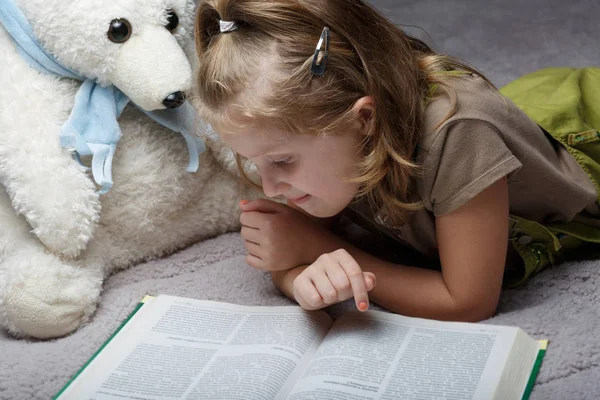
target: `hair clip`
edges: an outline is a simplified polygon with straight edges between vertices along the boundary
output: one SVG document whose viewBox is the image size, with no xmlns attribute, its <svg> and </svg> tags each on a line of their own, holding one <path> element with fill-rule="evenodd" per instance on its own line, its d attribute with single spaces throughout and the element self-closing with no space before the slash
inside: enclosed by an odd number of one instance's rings
<svg viewBox="0 0 600 400">
<path fill-rule="evenodd" d="M 232 32 L 238 29 L 239 29 L 239 24 L 235 21 L 227 21 L 219 20 L 219 24 L 220 30 L 221 33 L 225 33 Z"/>
<path fill-rule="evenodd" d="M 323 31 L 317 44 L 315 52 L 311 66 L 311 71 L 314 75 L 321 76 L 325 73 L 326 68 L 326 64 L 328 56 L 329 46 L 329 27 L 324 27 Z"/>
</svg>

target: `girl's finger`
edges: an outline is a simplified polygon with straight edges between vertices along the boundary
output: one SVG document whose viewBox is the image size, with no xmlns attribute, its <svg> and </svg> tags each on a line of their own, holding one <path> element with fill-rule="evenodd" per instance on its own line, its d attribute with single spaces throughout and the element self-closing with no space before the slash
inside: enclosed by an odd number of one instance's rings
<svg viewBox="0 0 600 400">
<path fill-rule="evenodd" d="M 369 304 L 368 291 L 365 282 L 365 278 L 362 270 L 356 261 L 347 251 L 340 249 L 332 254 L 338 259 L 339 264 L 346 273 L 350 282 L 356 305 L 359 311 L 364 311 L 368 310 Z"/>
<path fill-rule="evenodd" d="M 303 273 L 294 279 L 293 286 L 294 296 L 299 305 L 306 310 L 312 310 L 322 308 L 324 304 L 323 300 L 314 285 L 311 279 Z"/>
<path fill-rule="evenodd" d="M 363 272 L 365 283 L 367 290 L 367 291 L 371 291 L 376 285 L 376 275 L 370 272 Z"/>
<path fill-rule="evenodd" d="M 253 201 L 244 200 L 240 201 L 240 209 L 245 212 L 250 212 L 257 211 L 261 213 L 265 213 L 272 214 L 284 211 L 286 206 L 280 203 L 271 200 L 260 198 L 262 199 L 252 200 Z"/>
<path fill-rule="evenodd" d="M 338 302 L 338 293 L 336 289 L 331 282 L 329 278 L 324 271 L 319 271 L 322 272 L 317 275 L 319 276 L 311 276 L 311 280 L 313 284 L 320 296 L 325 306 L 326 305 L 330 305 Z"/>
<path fill-rule="evenodd" d="M 249 254 L 250 254 L 262 260 L 262 250 L 260 246 L 258 244 L 251 241 L 245 240 L 244 245 Z"/>
<path fill-rule="evenodd" d="M 240 223 L 244 226 L 250 228 L 260 229 L 260 228 L 264 223 L 266 216 L 265 214 L 258 212 L 243 212 L 240 217 Z"/>
<path fill-rule="evenodd" d="M 244 239 L 244 240 L 252 242 L 259 244 L 261 241 L 261 231 L 258 229 L 245 226 L 242 226 L 241 230 L 241 234 Z"/>
<path fill-rule="evenodd" d="M 260 270 L 264 269 L 264 263 L 262 259 L 252 254 L 248 254 L 246 257 L 246 263 L 252 267 Z"/>
<path fill-rule="evenodd" d="M 335 289 L 337 293 L 337 301 L 343 301 L 352 297 L 353 295 L 352 288 L 348 277 L 345 272 L 340 266 L 338 262 L 334 262 L 325 269 L 325 272 L 329 280 Z"/>
</svg>

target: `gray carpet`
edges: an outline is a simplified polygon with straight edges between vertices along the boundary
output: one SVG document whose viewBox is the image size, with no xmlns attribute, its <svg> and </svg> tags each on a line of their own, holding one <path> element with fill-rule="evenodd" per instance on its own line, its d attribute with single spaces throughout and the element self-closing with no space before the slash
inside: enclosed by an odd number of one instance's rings
<svg viewBox="0 0 600 400">
<path fill-rule="evenodd" d="M 160 293 L 256 305 L 282 305 L 291 303 L 277 292 L 266 275 L 247 266 L 243 262 L 243 248 L 238 234 L 229 234 L 194 246 L 163 260 L 151 261 L 113 276 L 106 283 L 102 302 L 91 323 L 69 337 L 46 342 L 15 341 L 0 331 L 0 400 L 47 399 L 56 393 L 117 327 L 143 295 Z M 600 66 L 599 26 L 600 4 L 597 0 L 422 0 L 413 1 L 376 0 L 375 4 L 398 23 L 416 25 L 426 30 L 432 36 L 427 39 L 436 49 L 462 57 L 481 69 L 495 83 L 500 86 L 525 73 L 549 66 Z M 543 272 L 522 288 L 503 292 L 498 315 L 487 322 L 494 324 L 518 325 L 535 337 L 550 339 L 550 345 L 531 399 L 600 399 L 600 319 L 599 260 L 559 265 Z M 345 304 L 331 309 L 335 315 L 345 308 Z M 417 36 L 427 38 L 420 31 L 410 28 Z"/>
<path fill-rule="evenodd" d="M 477 67 L 498 86 L 502 86 L 522 75 L 548 66 L 568 66 L 573 67 L 600 66 L 600 44 L 598 38 L 598 21 L 600 17 L 600 2 L 595 0 L 411 0 L 371 0 L 372 4 L 376 5 L 382 12 L 415 36 L 424 39 L 438 51 L 460 57 Z"/>
<path fill-rule="evenodd" d="M 245 265 L 243 255 L 244 249 L 236 232 L 194 246 L 163 260 L 148 262 L 113 276 L 107 281 L 102 302 L 92 322 L 72 335 L 61 339 L 44 342 L 16 341 L 0 333 L 0 400 L 47 399 L 56 393 L 113 332 L 145 294 L 166 294 L 252 305 L 288 305 L 293 303 L 278 293 L 266 275 Z M 504 293 L 498 315 L 487 322 L 494 324 L 517 325 L 536 338 L 548 338 L 550 345 L 531 399 L 596 399 L 600 397 L 600 343 L 596 334 L 600 331 L 598 262 L 583 262 L 557 266 L 539 275 L 527 285 L 518 290 L 509 290 Z M 346 303 L 331 309 L 334 316 L 352 305 Z"/>
</svg>

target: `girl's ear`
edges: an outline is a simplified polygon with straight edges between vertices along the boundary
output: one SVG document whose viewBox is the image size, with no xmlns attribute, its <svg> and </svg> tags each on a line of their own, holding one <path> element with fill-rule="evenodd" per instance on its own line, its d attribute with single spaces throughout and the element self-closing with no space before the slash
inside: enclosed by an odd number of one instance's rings
<svg viewBox="0 0 600 400">
<path fill-rule="evenodd" d="M 359 129 L 359 134 L 366 136 L 370 134 L 374 125 L 375 113 L 375 105 L 372 96 L 365 96 L 356 101 L 353 107 L 352 112 L 354 120 L 356 125 Z"/>
</svg>

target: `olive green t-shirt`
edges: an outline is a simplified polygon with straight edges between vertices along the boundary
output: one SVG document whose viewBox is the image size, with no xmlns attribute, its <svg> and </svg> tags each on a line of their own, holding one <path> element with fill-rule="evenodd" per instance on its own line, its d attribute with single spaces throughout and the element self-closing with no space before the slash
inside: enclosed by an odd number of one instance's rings
<svg viewBox="0 0 600 400">
<path fill-rule="evenodd" d="M 385 215 L 377 214 L 369 209 L 364 201 L 357 202 L 352 208 L 360 219 L 374 220 L 382 231 L 425 255 L 438 258 L 438 250 L 435 228 L 435 217 L 451 213 L 503 177 L 508 176 L 510 214 L 542 223 L 570 221 L 579 217 L 600 217 L 596 201 L 598 197 L 594 185 L 583 170 L 566 149 L 551 140 L 544 131 L 515 105 L 492 88 L 481 78 L 470 75 L 452 79 L 450 83 L 457 93 L 457 112 L 444 121 L 451 108 L 450 99 L 446 96 L 436 98 L 426 108 L 424 132 L 416 151 L 416 158 L 422 169 L 422 173 L 415 181 L 416 192 L 425 208 L 411 214 L 407 223 L 401 226 L 391 226 L 387 224 Z"/>
</svg>

